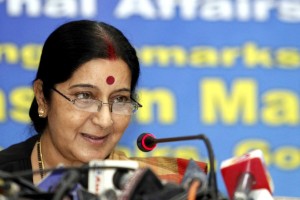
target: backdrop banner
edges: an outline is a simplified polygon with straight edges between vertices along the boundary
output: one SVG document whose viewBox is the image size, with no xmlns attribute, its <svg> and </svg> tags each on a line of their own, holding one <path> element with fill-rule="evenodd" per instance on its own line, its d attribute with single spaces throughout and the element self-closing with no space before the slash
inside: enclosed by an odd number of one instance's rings
<svg viewBox="0 0 300 200">
<path fill-rule="evenodd" d="M 261 149 L 275 187 L 274 196 L 300 196 L 300 137 L 299 130 L 300 120 L 299 105 L 300 81 L 300 0 L 109 0 L 0 0 L 0 147 L 5 148 L 14 143 L 22 141 L 34 133 L 28 113 L 33 96 L 32 85 L 38 65 L 43 43 L 51 32 L 60 25 L 71 20 L 92 19 L 106 22 L 120 28 L 137 49 L 141 65 L 141 79 L 138 86 L 139 101 L 144 106 L 135 115 L 119 146 L 129 156 L 154 156 L 158 155 L 191 158 L 207 162 L 208 154 L 203 141 L 190 141 L 159 144 L 156 149 L 148 153 L 140 152 L 136 146 L 136 139 L 141 133 L 150 132 L 158 138 L 192 135 L 203 133 L 211 140 L 216 158 L 218 185 L 222 193 L 227 194 L 220 171 L 220 163 L 229 158 L 241 155 L 252 149 Z"/>
</svg>

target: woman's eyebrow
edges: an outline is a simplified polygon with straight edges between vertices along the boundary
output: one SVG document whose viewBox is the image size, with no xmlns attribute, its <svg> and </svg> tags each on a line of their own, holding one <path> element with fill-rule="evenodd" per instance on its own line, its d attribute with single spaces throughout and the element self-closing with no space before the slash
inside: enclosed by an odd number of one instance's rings
<svg viewBox="0 0 300 200">
<path fill-rule="evenodd" d="M 91 84 L 80 83 L 82 84 L 77 84 L 70 86 L 70 89 L 75 88 L 81 87 L 84 88 L 95 88 L 97 87 Z"/>
<path fill-rule="evenodd" d="M 70 89 L 75 88 L 81 87 L 82 88 L 90 88 L 94 89 L 99 87 L 94 86 L 96 85 L 81 83 L 83 84 L 77 84 L 70 86 Z M 127 92 L 131 93 L 131 92 L 130 88 L 128 88 L 124 87 L 124 88 L 117 89 L 113 91 L 113 93 L 120 92 Z"/>
<path fill-rule="evenodd" d="M 130 94 L 131 90 L 128 88 L 121 88 L 113 91 L 114 92 L 129 92 Z"/>
</svg>

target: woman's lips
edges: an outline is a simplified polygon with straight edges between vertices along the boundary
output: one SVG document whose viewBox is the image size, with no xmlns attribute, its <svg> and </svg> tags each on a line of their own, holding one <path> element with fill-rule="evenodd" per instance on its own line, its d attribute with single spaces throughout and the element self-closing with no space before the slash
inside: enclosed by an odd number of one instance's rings
<svg viewBox="0 0 300 200">
<path fill-rule="evenodd" d="M 83 133 L 80 135 L 82 135 L 84 139 L 94 144 L 100 144 L 104 143 L 108 136 L 107 135 L 102 137 L 97 136 L 93 135 L 85 134 L 87 133 Z"/>
</svg>

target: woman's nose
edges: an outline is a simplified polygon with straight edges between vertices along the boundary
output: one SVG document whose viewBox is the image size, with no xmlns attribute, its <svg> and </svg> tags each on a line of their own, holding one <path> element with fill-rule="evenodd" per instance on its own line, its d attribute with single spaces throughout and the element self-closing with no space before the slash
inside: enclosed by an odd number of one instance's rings
<svg viewBox="0 0 300 200">
<path fill-rule="evenodd" d="M 104 129 L 109 127 L 112 126 L 113 123 L 111 109 L 109 104 L 102 104 L 102 105 L 99 109 L 98 107 L 98 112 L 94 113 L 92 120 L 93 123 L 99 126 Z"/>
</svg>

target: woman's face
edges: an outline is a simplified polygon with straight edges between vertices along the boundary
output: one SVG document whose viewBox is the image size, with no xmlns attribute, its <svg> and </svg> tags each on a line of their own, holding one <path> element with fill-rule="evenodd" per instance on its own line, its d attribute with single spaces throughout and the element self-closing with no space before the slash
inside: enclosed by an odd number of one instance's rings
<svg viewBox="0 0 300 200">
<path fill-rule="evenodd" d="M 75 164 L 86 163 L 93 159 L 105 159 L 112 151 L 122 136 L 130 121 L 131 115 L 121 115 L 110 112 L 108 104 L 103 104 L 100 110 L 95 113 L 77 110 L 75 105 L 70 102 L 59 94 L 53 91 L 50 102 L 47 109 L 48 123 L 48 127 L 44 133 L 51 141 L 48 148 L 53 148 L 55 156 L 61 157 L 71 164 Z M 84 64 L 74 72 L 73 76 L 65 82 L 55 85 L 56 89 L 71 99 L 78 98 L 91 98 L 100 100 L 105 103 L 110 102 L 118 98 L 122 98 L 130 99 L 131 74 L 127 64 L 122 60 L 118 59 L 114 60 L 98 59 L 94 59 Z"/>
</svg>

